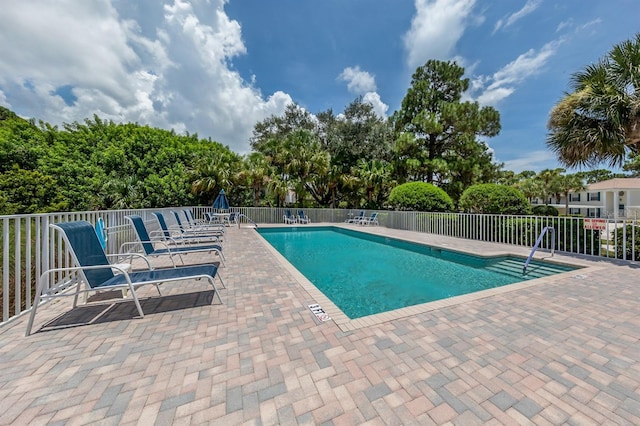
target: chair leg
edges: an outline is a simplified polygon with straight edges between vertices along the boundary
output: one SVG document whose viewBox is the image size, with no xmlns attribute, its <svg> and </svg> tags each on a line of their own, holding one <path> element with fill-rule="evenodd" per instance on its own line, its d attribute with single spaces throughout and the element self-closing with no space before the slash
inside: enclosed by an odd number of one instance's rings
<svg viewBox="0 0 640 426">
<path fill-rule="evenodd" d="M 223 304 L 219 291 L 216 287 L 215 284 L 215 277 L 208 277 L 209 281 L 212 286 L 214 290 L 214 295 L 217 296 L 218 300 L 220 304 Z"/>
<path fill-rule="evenodd" d="M 77 306 L 77 303 L 80 292 L 80 288 L 81 282 L 76 279 L 76 292 L 74 296 L 73 307 L 74 308 L 78 307 Z M 87 301 L 87 293 L 84 293 L 84 302 L 86 305 Z"/>
<path fill-rule="evenodd" d="M 141 306 L 134 288 L 132 284 L 129 284 L 129 288 L 131 292 L 131 295 L 133 299 L 141 318 L 144 318 L 144 313 Z"/>
<path fill-rule="evenodd" d="M 225 261 L 224 255 L 223 255 L 222 251 L 218 250 L 215 250 L 215 251 L 219 256 L 221 263 L 222 266 L 226 266 Z"/>
<path fill-rule="evenodd" d="M 28 337 L 31 333 L 32 328 L 36 313 L 37 308 L 40 302 L 41 297 L 42 289 L 41 283 L 40 282 L 36 291 L 36 295 L 34 300 L 34 304 L 32 305 L 26 332 L 24 337 Z"/>
<path fill-rule="evenodd" d="M 226 287 L 220 274 L 218 272 L 217 275 L 216 275 L 220 281 L 220 282 L 222 286 L 222 288 L 226 289 Z M 215 281 L 215 276 L 214 279 Z"/>
</svg>

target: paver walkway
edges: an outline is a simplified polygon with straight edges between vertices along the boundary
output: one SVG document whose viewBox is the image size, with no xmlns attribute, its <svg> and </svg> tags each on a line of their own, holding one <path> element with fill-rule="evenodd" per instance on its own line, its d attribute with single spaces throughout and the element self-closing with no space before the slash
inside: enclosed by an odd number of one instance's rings
<svg viewBox="0 0 640 426">
<path fill-rule="evenodd" d="M 640 424 L 640 290 L 637 267 L 597 262 L 593 268 L 537 284 L 374 323 L 352 326 L 331 321 L 317 324 L 306 305 L 316 301 L 251 228 L 230 228 L 225 247 L 227 266 L 221 270 L 227 288 L 221 291 L 225 305 L 211 305 L 212 294 L 203 282 L 166 286 L 161 299 L 152 287 L 143 291 L 152 297 L 143 301 L 146 318 L 135 318 L 135 309 L 130 301 L 114 305 L 91 324 L 82 323 L 107 306 L 71 308 L 71 297 L 41 309 L 36 319 L 37 327 L 62 313 L 55 323 L 76 326 L 39 332 L 24 338 L 26 316 L 0 328 L 0 424 L 144 424 L 263 424 L 407 425 L 450 424 Z M 506 247 L 420 234 L 419 239 L 435 244 L 479 248 L 485 252 Z M 417 238 L 412 233 L 377 228 L 369 231 Z"/>
</svg>

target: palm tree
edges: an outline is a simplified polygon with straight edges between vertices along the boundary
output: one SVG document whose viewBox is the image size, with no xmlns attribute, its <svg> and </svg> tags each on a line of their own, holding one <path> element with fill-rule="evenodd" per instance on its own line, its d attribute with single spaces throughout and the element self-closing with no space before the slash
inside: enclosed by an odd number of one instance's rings
<svg viewBox="0 0 640 426">
<path fill-rule="evenodd" d="M 579 176 L 575 174 L 569 175 L 562 175 L 557 181 L 557 185 L 558 189 L 562 192 L 565 198 L 565 214 L 568 214 L 569 210 L 569 194 L 574 191 L 577 192 L 581 191 L 585 189 L 585 185 L 583 181 Z"/>
<path fill-rule="evenodd" d="M 107 196 L 107 208 L 121 209 L 140 208 L 144 207 L 144 196 L 141 188 L 139 179 L 135 176 L 127 176 L 123 178 L 119 178 L 115 177 L 105 182 L 103 188 Z"/>
<path fill-rule="evenodd" d="M 391 171 L 389 164 L 379 160 L 373 160 L 367 161 L 361 159 L 353 170 L 353 174 L 359 179 L 366 192 L 367 201 L 370 205 L 376 192 L 381 192 L 385 187 L 385 181 L 388 181 L 390 177 Z"/>
<path fill-rule="evenodd" d="M 247 156 L 244 163 L 244 169 L 240 172 L 238 177 L 240 181 L 245 181 L 249 187 L 251 187 L 253 191 L 253 203 L 254 207 L 258 207 L 259 203 L 260 191 L 268 183 L 270 174 L 269 165 L 263 154 L 259 152 L 253 152 Z"/>
<path fill-rule="evenodd" d="M 232 184 L 232 166 L 228 160 L 221 156 L 210 158 L 204 158 L 197 162 L 191 173 L 193 177 L 192 186 L 191 190 L 193 194 L 206 196 L 212 203 L 215 196 L 218 194 L 219 190 Z"/>
<path fill-rule="evenodd" d="M 540 184 L 540 191 L 543 197 L 545 204 L 550 203 L 552 195 L 559 199 L 558 181 L 565 170 L 561 168 L 555 169 L 546 169 L 541 171 L 535 178 Z"/>
<path fill-rule="evenodd" d="M 573 91 L 560 100 L 551 111 L 548 127 L 547 145 L 557 154 L 560 161 L 569 167 L 580 166 L 593 166 L 602 162 L 607 162 L 612 166 L 622 165 L 628 152 L 640 152 L 640 32 L 635 38 L 618 44 L 598 63 L 587 66 L 585 70 L 574 74 L 571 79 L 571 83 Z"/>
<path fill-rule="evenodd" d="M 287 193 L 289 189 L 289 182 L 277 175 L 271 177 L 267 184 L 268 189 L 276 196 L 276 201 L 277 207 L 283 206 Z"/>
<path fill-rule="evenodd" d="M 514 184 L 513 186 L 522 192 L 528 199 L 531 204 L 533 198 L 539 196 L 544 197 L 543 190 L 542 192 L 540 182 L 533 178 L 526 178 Z"/>
</svg>

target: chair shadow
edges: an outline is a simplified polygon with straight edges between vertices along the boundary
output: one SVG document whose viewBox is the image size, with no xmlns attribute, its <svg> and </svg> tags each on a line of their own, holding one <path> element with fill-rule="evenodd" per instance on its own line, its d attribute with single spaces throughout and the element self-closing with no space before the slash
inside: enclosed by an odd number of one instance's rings
<svg viewBox="0 0 640 426">
<path fill-rule="evenodd" d="M 128 320 L 140 317 L 137 309 L 132 299 L 123 299 L 120 291 L 104 293 L 120 293 L 114 296 L 100 293 L 89 299 L 90 302 L 101 301 L 108 298 L 108 303 L 94 303 L 78 306 L 45 323 L 35 332 L 46 332 L 61 329 Z M 205 290 L 203 291 L 173 295 L 150 297 L 139 300 L 145 316 L 212 305 L 214 296 L 214 290 Z M 114 298 L 121 301 L 113 301 Z"/>
</svg>

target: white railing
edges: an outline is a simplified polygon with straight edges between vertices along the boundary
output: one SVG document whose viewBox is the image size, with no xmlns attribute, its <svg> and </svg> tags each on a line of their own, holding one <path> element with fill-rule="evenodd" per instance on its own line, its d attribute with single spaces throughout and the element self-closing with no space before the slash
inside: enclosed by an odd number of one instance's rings
<svg viewBox="0 0 640 426">
<path fill-rule="evenodd" d="M 378 214 L 379 225 L 385 227 L 483 241 L 530 247 L 544 228 L 550 226 L 555 228 L 555 247 L 558 252 L 575 253 L 583 255 L 616 258 L 633 261 L 640 259 L 640 248 L 633 244 L 639 224 L 636 220 L 622 220 L 604 219 L 599 224 L 604 230 L 584 230 L 583 219 L 574 217 L 555 217 L 480 215 L 457 213 L 437 213 L 386 211 L 380 210 Z M 0 325 L 30 310 L 36 281 L 42 272 L 50 268 L 69 266 L 70 259 L 64 248 L 61 237 L 53 233 L 48 224 L 77 220 L 86 220 L 94 224 L 100 216 L 104 221 L 109 236 L 107 249 L 108 253 L 116 253 L 123 242 L 136 240 L 133 232 L 124 216 L 139 213 L 153 230 L 157 225 L 151 212 L 163 211 L 170 224 L 173 218 L 169 211 L 184 209 L 180 208 L 77 212 L 25 215 L 0 216 L 0 231 L 2 235 L 2 245 L 0 249 L 0 291 Z M 239 207 L 230 210 L 243 214 L 257 224 L 282 223 L 286 210 L 291 210 L 291 214 L 297 214 L 297 208 Z M 304 208 L 304 213 L 315 223 L 341 223 L 361 210 L 335 209 L 314 209 Z M 197 218 L 203 218 L 210 207 L 190 207 Z M 541 243 L 542 250 L 552 246 L 548 233 Z M 364 216 L 369 217 L 373 211 L 367 209 Z M 241 226 L 247 220 L 241 217 Z"/>
</svg>

